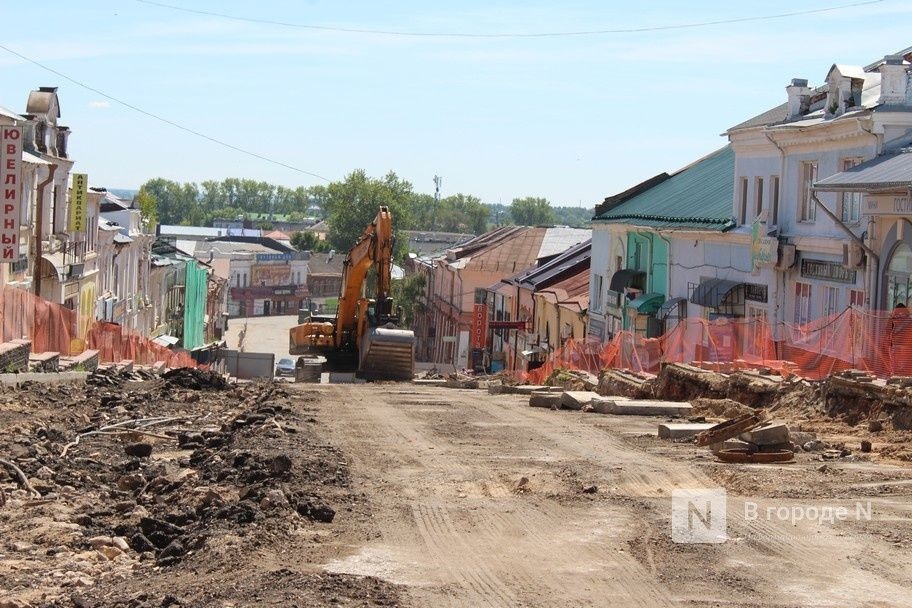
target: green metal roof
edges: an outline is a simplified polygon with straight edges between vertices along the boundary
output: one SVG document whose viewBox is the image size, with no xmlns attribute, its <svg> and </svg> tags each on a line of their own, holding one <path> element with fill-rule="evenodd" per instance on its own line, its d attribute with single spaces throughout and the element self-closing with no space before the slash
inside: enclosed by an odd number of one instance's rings
<svg viewBox="0 0 912 608">
<path fill-rule="evenodd" d="M 735 226 L 732 216 L 732 207 L 734 183 L 734 153 L 731 146 L 726 146 L 677 172 L 668 179 L 604 212 L 595 218 L 595 222 L 632 225 L 656 228 L 725 231 Z"/>
<path fill-rule="evenodd" d="M 648 293 L 646 294 L 642 294 L 638 297 L 628 302 L 627 306 L 636 309 L 639 314 L 655 314 L 665 301 L 665 295 L 658 293 Z"/>
</svg>

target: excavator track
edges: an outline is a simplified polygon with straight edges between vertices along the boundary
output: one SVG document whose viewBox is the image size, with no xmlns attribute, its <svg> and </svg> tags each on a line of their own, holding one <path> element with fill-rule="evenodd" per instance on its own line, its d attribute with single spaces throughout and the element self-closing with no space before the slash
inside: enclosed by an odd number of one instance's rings
<svg viewBox="0 0 912 608">
<path fill-rule="evenodd" d="M 414 332 L 397 328 L 393 325 L 372 328 L 366 332 L 362 339 L 360 347 L 361 358 L 358 374 L 362 378 L 370 380 L 400 380 L 411 381 L 414 376 L 414 362 L 415 340 Z"/>
</svg>

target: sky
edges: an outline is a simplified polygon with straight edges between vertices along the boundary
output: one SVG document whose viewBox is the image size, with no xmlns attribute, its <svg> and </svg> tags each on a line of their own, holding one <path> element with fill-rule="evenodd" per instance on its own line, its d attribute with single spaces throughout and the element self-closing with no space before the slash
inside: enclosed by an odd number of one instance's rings
<svg viewBox="0 0 912 608">
<path fill-rule="evenodd" d="M 726 144 L 725 129 L 785 101 L 785 86 L 796 76 L 819 85 L 833 63 L 864 65 L 911 45 L 912 2 L 887 0 L 848 7 L 852 0 L 734 2 L 473 0 L 441 2 L 429 0 L 260 0 L 162 0 L 164 4 L 251 19 L 255 22 L 177 10 L 138 0 L 48 0 L 37 13 L 28 2 L 4 3 L 1 45 L 58 72 L 54 73 L 0 49 L 0 106 L 23 113 L 29 90 L 58 85 L 62 124 L 71 127 L 70 154 L 93 185 L 131 189 L 154 177 L 193 182 L 230 177 L 257 179 L 291 187 L 324 184 L 360 167 L 376 177 L 391 171 L 412 182 L 417 192 L 434 192 L 433 176 L 441 175 L 443 196 L 460 192 L 507 204 L 515 197 L 544 196 L 555 205 L 590 206 L 653 175 L 678 168 Z M 296 27 L 302 25 L 434 34 L 519 34 L 650 28 L 764 16 L 842 6 L 837 11 L 689 28 L 587 35 L 535 37 L 402 36 Z M 262 160 L 216 144 L 203 135 L 277 162 Z M 153 114 L 201 134 L 189 133 L 147 115 Z"/>
</svg>

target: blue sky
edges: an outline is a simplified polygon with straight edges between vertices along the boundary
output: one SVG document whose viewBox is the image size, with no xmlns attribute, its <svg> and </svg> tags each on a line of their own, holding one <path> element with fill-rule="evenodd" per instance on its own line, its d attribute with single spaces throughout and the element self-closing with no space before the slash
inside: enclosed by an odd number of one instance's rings
<svg viewBox="0 0 912 608">
<path fill-rule="evenodd" d="M 443 194 L 472 193 L 489 202 L 508 202 L 517 196 L 545 196 L 554 204 L 591 205 L 658 172 L 676 169 L 724 144 L 723 130 L 785 100 L 785 86 L 793 76 L 819 84 L 832 63 L 864 64 L 911 45 L 912 3 L 894 0 L 819 14 L 681 30 L 554 38 L 503 38 L 399 37 L 306 30 L 189 14 L 131 0 L 49 1 L 37 12 L 23 1 L 4 6 L 0 43 L 94 88 L 213 137 L 334 180 L 357 167 L 377 176 L 393 169 L 423 192 L 433 192 L 433 175 L 443 175 Z M 642 27 L 756 16 L 849 4 L 850 0 L 795 2 L 628 2 L 504 0 L 441 2 L 170 0 L 183 7 L 269 20 L 356 28 L 469 33 L 567 31 Z M 72 127 L 71 154 L 94 185 L 134 187 L 154 176 L 189 182 L 242 176 L 292 186 L 325 183 L 321 180 L 228 150 L 137 113 L 0 50 L 0 106 L 23 112 L 28 91 L 41 85 L 59 86 L 63 124 Z"/>
</svg>

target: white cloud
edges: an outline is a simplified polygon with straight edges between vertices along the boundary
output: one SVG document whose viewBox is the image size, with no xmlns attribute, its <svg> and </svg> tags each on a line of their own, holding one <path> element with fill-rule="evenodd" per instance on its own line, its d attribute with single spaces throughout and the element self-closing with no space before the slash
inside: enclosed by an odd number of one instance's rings
<svg viewBox="0 0 912 608">
<path fill-rule="evenodd" d="M 98 109 L 105 109 L 110 107 L 111 103 L 106 100 L 94 100 L 88 103 L 88 107 Z"/>
</svg>

